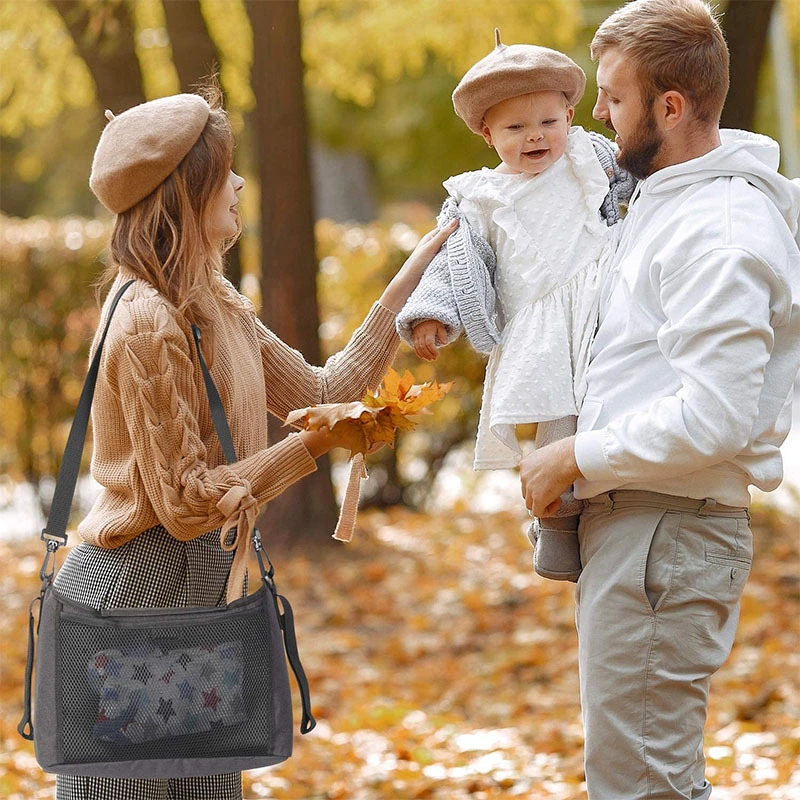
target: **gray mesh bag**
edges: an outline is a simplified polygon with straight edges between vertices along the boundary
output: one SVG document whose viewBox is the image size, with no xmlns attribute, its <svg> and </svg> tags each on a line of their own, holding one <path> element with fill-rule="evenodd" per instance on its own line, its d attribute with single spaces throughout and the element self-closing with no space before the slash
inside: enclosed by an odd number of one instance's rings
<svg viewBox="0 0 800 800">
<path fill-rule="evenodd" d="M 263 583 L 256 592 L 222 607 L 96 609 L 63 596 L 53 585 L 56 551 L 67 542 L 66 529 L 105 336 L 116 305 L 130 282 L 118 291 L 88 373 L 62 461 L 48 523 L 41 535 L 47 548 L 41 571 L 41 591 L 31 604 L 23 718 L 17 729 L 24 738 L 34 740 L 37 761 L 45 772 L 120 778 L 164 778 L 208 775 L 273 765 L 291 757 L 293 721 L 287 657 L 300 689 L 302 708 L 301 734 L 314 729 L 308 685 L 297 650 L 291 605 L 276 590 L 273 565 L 264 551 L 257 528 L 252 535 Z M 237 460 L 222 404 L 200 351 L 200 331 L 193 332 L 214 423 L 228 463 Z M 32 683 L 34 660 L 36 669 L 32 716 Z M 38 602 L 38 626 L 33 611 Z"/>
</svg>

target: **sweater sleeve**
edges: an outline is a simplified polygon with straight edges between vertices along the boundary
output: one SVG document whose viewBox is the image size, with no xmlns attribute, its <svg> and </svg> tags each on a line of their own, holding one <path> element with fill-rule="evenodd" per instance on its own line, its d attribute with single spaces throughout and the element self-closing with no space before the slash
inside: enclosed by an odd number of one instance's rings
<svg viewBox="0 0 800 800">
<path fill-rule="evenodd" d="M 316 469 L 316 465 L 298 436 L 292 436 L 233 464 L 210 467 L 197 419 L 201 388 L 195 384 L 195 369 L 186 337 L 164 307 L 133 302 L 120 304 L 116 321 L 125 332 L 107 343 L 105 361 L 107 380 L 118 393 L 133 454 L 133 468 L 138 470 L 148 497 L 159 520 L 174 538 L 189 540 L 223 525 L 232 526 L 254 518 L 258 507 L 280 493 L 288 486 Z M 102 545 L 102 531 L 98 543 Z"/>
<path fill-rule="evenodd" d="M 587 480 L 616 484 L 667 479 L 729 460 L 746 446 L 757 421 L 765 371 L 773 348 L 776 326 L 784 325 L 791 292 L 771 268 L 752 252 L 722 246 L 662 278 L 660 292 L 666 320 L 658 332 L 658 347 L 681 383 L 677 392 L 657 399 L 644 408 L 611 420 L 605 427 L 577 434 L 574 453 L 580 470 Z"/>
<path fill-rule="evenodd" d="M 330 357 L 322 367 L 308 364 L 301 353 L 286 344 L 257 319 L 256 326 L 262 356 L 269 411 L 284 420 L 290 411 L 315 404 L 345 402 L 361 398 L 366 391 L 377 388 L 395 357 L 399 343 L 395 327 L 396 314 L 376 301 L 363 322 L 355 332 L 344 349 Z"/>
<path fill-rule="evenodd" d="M 448 244 L 446 241 L 425 271 L 419 283 L 397 316 L 397 331 L 403 341 L 413 347 L 413 329 L 419 323 L 428 320 L 438 321 L 445 327 L 447 337 L 446 344 L 452 343 L 460 336 L 462 329 L 458 306 L 453 288 L 448 260 Z M 462 218 L 455 200 L 449 197 L 444 203 L 438 219 L 438 225 L 441 229 L 453 218 Z"/>
</svg>

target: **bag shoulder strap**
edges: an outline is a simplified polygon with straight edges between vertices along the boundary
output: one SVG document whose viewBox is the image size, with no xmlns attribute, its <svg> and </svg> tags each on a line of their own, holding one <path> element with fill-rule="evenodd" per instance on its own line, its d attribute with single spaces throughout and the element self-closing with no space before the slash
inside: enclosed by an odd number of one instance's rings
<svg viewBox="0 0 800 800">
<path fill-rule="evenodd" d="M 32 678 L 34 662 L 35 640 L 38 629 L 34 616 L 34 606 L 39 603 L 40 615 L 46 591 L 51 585 L 55 569 L 54 560 L 56 551 L 67 543 L 67 527 L 89 421 L 103 347 L 113 315 L 124 293 L 135 280 L 131 279 L 121 287 L 111 302 L 104 328 L 88 370 L 70 430 L 58 474 L 57 481 L 46 526 L 41 533 L 41 539 L 46 542 L 46 553 L 40 572 L 41 586 L 39 594 L 33 599 L 29 607 L 28 636 L 23 705 L 23 715 L 16 729 L 25 740 L 34 740 L 32 717 Z"/>
<path fill-rule="evenodd" d="M 131 279 L 120 288 L 111 303 L 105 325 L 87 374 L 65 448 L 57 479 L 56 485 L 47 523 L 41 534 L 41 539 L 48 543 L 48 550 L 52 542 L 56 548 L 67 544 L 67 527 L 86 436 L 103 347 L 113 315 L 124 293 L 135 280 Z"/>
<path fill-rule="evenodd" d="M 311 712 L 310 693 L 307 679 L 299 655 L 297 647 L 293 613 L 288 600 L 277 592 L 274 580 L 274 566 L 264 550 L 258 528 L 254 526 L 252 536 L 253 543 L 263 582 L 273 595 L 284 640 L 286 654 L 300 690 L 302 709 L 301 734 L 309 733 L 317 724 Z M 192 326 L 195 345 L 207 393 L 212 420 L 222 447 L 225 458 L 228 464 L 238 461 L 226 415 L 220 397 L 204 359 L 201 348 L 202 334 L 197 325 Z M 270 566 L 266 570 L 262 557 L 262 553 Z"/>
</svg>

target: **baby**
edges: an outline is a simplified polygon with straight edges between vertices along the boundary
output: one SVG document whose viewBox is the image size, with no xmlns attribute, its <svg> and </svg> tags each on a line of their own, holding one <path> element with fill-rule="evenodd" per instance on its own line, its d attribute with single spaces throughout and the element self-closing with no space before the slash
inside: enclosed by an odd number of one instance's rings
<svg viewBox="0 0 800 800">
<path fill-rule="evenodd" d="M 397 319 L 398 331 L 422 359 L 435 360 L 438 348 L 456 339 L 463 329 L 476 351 L 489 354 L 475 453 L 475 469 L 494 469 L 518 466 L 522 453 L 514 432 L 517 424 L 537 423 L 536 447 L 574 433 L 576 417 L 585 393 L 585 374 L 598 311 L 599 296 L 611 247 L 611 226 L 620 219 L 619 203 L 629 198 L 636 182 L 616 165 L 614 145 L 603 136 L 571 125 L 575 105 L 583 95 L 587 78 L 579 66 L 563 53 L 533 45 L 503 45 L 496 30 L 496 48 L 466 73 L 452 94 L 456 114 L 496 152 L 502 162 L 495 168 L 460 174 L 443 182 L 448 194 L 438 221 L 441 227 L 455 216 L 462 221 L 428 269 Z M 567 493 L 555 516 L 533 522 L 529 536 L 535 547 L 534 566 L 539 575 L 562 580 L 577 580 L 581 568 L 576 527 L 582 504 Z"/>
</svg>

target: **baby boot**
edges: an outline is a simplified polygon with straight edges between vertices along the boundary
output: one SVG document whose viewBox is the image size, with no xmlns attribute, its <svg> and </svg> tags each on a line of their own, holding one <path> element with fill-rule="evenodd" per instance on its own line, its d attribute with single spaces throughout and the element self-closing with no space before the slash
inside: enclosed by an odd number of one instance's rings
<svg viewBox="0 0 800 800">
<path fill-rule="evenodd" d="M 577 517 L 551 518 L 543 519 L 535 518 L 529 529 L 528 536 L 534 547 L 533 565 L 536 573 L 543 577 L 555 580 L 577 581 L 582 569 L 577 531 Z"/>
</svg>

